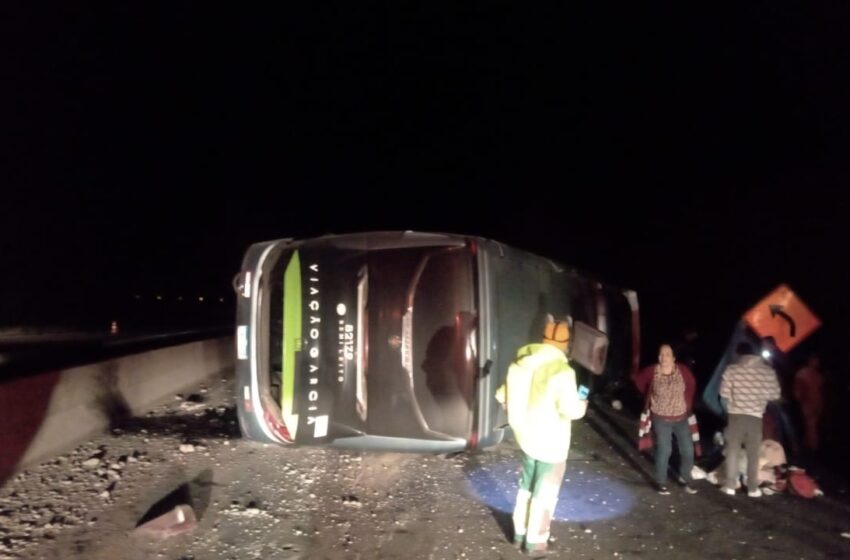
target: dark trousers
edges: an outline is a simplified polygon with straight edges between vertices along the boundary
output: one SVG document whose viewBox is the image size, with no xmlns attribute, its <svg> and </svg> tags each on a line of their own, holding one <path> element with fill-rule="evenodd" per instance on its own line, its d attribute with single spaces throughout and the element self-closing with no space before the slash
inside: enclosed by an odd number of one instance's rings
<svg viewBox="0 0 850 560">
<path fill-rule="evenodd" d="M 676 440 L 680 458 L 679 473 L 688 485 L 692 483 L 692 471 L 694 464 L 694 445 L 687 417 L 678 421 L 668 421 L 653 415 L 652 424 L 655 435 L 655 480 L 660 485 L 665 485 L 667 481 L 667 474 L 669 461 L 672 454 L 672 440 L 674 433 Z"/>
</svg>

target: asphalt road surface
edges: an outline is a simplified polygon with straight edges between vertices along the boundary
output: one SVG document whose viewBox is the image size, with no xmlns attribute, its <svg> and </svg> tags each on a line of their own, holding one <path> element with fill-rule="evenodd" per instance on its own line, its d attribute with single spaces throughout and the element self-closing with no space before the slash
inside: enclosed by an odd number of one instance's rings
<svg viewBox="0 0 850 560">
<path fill-rule="evenodd" d="M 510 441 L 489 452 L 442 456 L 356 452 L 267 446 L 241 440 L 236 425 L 230 379 L 216 379 L 193 394 L 181 396 L 63 455 L 8 480 L 0 490 L 0 558 L 43 558 L 212 560 L 227 559 L 470 559 L 521 558 L 508 541 L 517 472 L 516 448 Z M 696 483 L 699 493 L 691 497 L 675 484 L 669 497 L 656 494 L 646 481 L 650 466 L 599 412 L 591 411 L 586 419 L 574 423 L 574 439 L 547 557 L 578 559 L 750 559 L 789 560 L 850 557 L 850 510 L 843 494 L 808 500 L 785 494 L 749 499 L 744 493 L 729 498 L 703 480 Z M 181 503 L 191 505 L 199 521 L 194 529 L 164 539 L 133 533 L 138 523 Z"/>
</svg>

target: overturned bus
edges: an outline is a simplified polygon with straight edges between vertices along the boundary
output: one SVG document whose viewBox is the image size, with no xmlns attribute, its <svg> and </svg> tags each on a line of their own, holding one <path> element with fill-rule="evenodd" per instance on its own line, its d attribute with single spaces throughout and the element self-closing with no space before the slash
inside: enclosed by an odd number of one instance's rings
<svg viewBox="0 0 850 560">
<path fill-rule="evenodd" d="M 588 382 L 625 375 L 638 362 L 638 308 L 634 292 L 615 289 L 551 260 L 481 237 L 413 232 L 369 232 L 298 240 L 284 239 L 250 245 L 233 285 L 237 293 L 237 405 L 240 427 L 245 438 L 282 444 L 327 445 L 342 448 L 440 453 L 493 446 L 502 440 L 506 426 L 505 413 L 494 397 L 519 346 L 539 341 L 546 315 L 569 316 L 574 323 L 571 361 Z"/>
</svg>

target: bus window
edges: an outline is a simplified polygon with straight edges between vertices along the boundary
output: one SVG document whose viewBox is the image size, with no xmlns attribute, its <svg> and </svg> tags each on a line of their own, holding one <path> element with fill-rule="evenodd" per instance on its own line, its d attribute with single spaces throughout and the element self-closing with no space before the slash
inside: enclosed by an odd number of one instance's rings
<svg viewBox="0 0 850 560">
<path fill-rule="evenodd" d="M 444 250 L 429 255 L 416 287 L 413 303 L 413 359 L 415 395 L 429 429 L 458 437 L 468 437 L 471 418 L 471 409 L 477 370 L 475 293 L 471 254 L 465 250 Z"/>
</svg>

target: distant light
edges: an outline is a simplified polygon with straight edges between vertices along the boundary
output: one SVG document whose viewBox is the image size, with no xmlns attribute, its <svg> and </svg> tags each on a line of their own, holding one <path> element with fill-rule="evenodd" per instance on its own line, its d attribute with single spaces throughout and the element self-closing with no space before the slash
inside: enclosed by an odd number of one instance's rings
<svg viewBox="0 0 850 560">
<path fill-rule="evenodd" d="M 219 299 L 220 300 L 218 301 L 223 303 L 224 302 L 224 298 L 222 297 L 220 297 Z"/>
<path fill-rule="evenodd" d="M 771 357 L 771 353 L 769 350 L 765 349 L 766 350 L 762 350 L 761 355 L 763 358 L 767 360 L 768 359 Z"/>
<path fill-rule="evenodd" d="M 160 301 L 163 299 L 161 295 L 157 295 L 156 298 L 159 302 Z"/>
<path fill-rule="evenodd" d="M 199 296 L 198 299 L 199 302 L 203 302 L 204 301 L 204 297 L 203 296 Z"/>
<path fill-rule="evenodd" d="M 139 300 L 141 299 L 141 295 L 137 294 L 133 295 L 134 299 Z"/>
<path fill-rule="evenodd" d="M 177 299 L 179 301 L 183 301 L 183 296 L 178 296 Z"/>
</svg>

